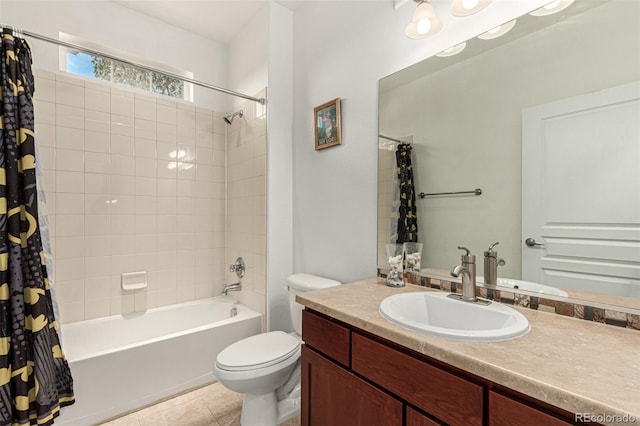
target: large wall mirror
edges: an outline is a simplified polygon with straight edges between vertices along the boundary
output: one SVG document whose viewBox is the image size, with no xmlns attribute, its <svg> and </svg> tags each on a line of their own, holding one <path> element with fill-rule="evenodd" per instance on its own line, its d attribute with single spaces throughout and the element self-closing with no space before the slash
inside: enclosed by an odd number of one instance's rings
<svg viewBox="0 0 640 426">
<path fill-rule="evenodd" d="M 398 142 L 411 143 L 415 192 L 435 193 L 482 190 L 482 194 L 439 195 L 416 198 L 418 222 L 418 241 L 424 243 L 421 268 L 447 271 L 460 262 L 459 246 L 467 246 L 477 257 L 478 275 L 483 275 L 483 253 L 492 243 L 505 264 L 497 269 L 499 277 L 537 282 L 562 290 L 571 297 L 640 308 L 640 2 L 627 0 L 578 0 L 562 12 L 547 16 L 522 15 L 508 33 L 496 39 L 470 39 L 462 53 L 446 57 L 434 56 L 379 81 L 379 163 L 378 264 L 386 266 L 385 244 L 392 242 L 393 225 L 397 220 L 397 191 L 393 190 Z"/>
</svg>

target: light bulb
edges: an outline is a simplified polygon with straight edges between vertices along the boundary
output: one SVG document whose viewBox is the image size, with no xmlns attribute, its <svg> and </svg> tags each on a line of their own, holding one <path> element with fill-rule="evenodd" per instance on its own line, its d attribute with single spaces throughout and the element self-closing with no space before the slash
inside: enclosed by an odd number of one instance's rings
<svg viewBox="0 0 640 426">
<path fill-rule="evenodd" d="M 479 1 L 480 0 L 462 0 L 462 7 L 467 10 L 475 8 L 478 5 Z"/>
<path fill-rule="evenodd" d="M 432 25 L 430 20 L 428 19 L 421 19 L 417 22 L 416 27 L 416 29 L 419 34 L 427 34 L 431 28 Z"/>
</svg>

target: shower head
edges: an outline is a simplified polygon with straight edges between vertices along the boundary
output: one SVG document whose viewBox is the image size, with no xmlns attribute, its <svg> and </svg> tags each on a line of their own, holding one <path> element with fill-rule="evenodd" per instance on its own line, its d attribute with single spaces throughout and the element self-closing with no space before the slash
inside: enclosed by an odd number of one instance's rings
<svg viewBox="0 0 640 426">
<path fill-rule="evenodd" d="M 242 110 L 239 111 L 234 113 L 226 116 L 224 117 L 224 121 L 228 124 L 232 124 L 233 120 L 236 116 L 240 116 L 238 117 L 242 118 L 244 114 Z"/>
</svg>

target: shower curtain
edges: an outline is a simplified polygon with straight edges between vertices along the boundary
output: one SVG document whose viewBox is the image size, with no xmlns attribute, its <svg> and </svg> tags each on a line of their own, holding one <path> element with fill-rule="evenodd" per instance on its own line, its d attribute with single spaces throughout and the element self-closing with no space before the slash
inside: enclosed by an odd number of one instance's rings
<svg viewBox="0 0 640 426">
<path fill-rule="evenodd" d="M 397 173 L 399 185 L 400 198 L 399 215 L 397 229 L 397 238 L 396 243 L 401 244 L 405 242 L 416 242 L 418 229 L 417 224 L 417 215 L 415 201 L 415 190 L 413 176 L 413 172 L 411 160 L 412 148 L 410 144 L 399 144 L 396 150 L 396 155 Z"/>
<path fill-rule="evenodd" d="M 2 86 L 0 109 L 0 342 L 0 425 L 52 424 L 61 407 L 74 403 L 73 382 L 68 364 L 61 349 L 54 315 L 38 221 L 38 205 L 36 181 L 34 120 L 33 105 L 34 80 L 31 71 L 31 52 L 26 42 L 4 29 L 1 40 L 1 64 L 0 79 Z"/>
</svg>

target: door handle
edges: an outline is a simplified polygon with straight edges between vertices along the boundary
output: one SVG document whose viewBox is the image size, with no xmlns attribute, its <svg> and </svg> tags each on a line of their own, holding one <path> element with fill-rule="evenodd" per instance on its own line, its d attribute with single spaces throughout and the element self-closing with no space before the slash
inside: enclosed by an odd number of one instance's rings
<svg viewBox="0 0 640 426">
<path fill-rule="evenodd" d="M 525 240 L 525 244 L 529 247 L 532 247 L 537 246 L 544 247 L 545 245 L 546 244 L 535 242 L 537 241 L 533 238 L 528 238 Z"/>
</svg>

